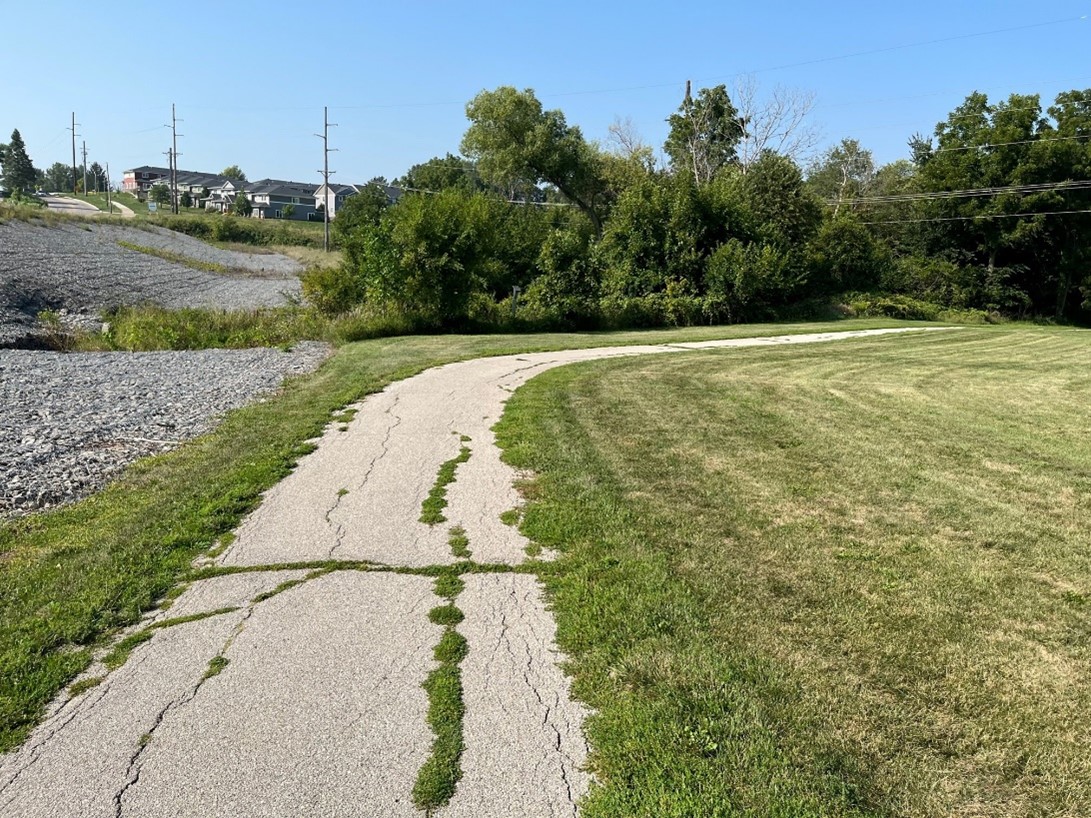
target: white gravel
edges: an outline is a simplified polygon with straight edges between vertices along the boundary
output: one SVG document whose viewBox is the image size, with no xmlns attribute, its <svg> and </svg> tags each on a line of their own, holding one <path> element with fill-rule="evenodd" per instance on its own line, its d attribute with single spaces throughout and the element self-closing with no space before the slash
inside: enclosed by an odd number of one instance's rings
<svg viewBox="0 0 1091 818">
<path fill-rule="evenodd" d="M 221 414 L 275 391 L 287 376 L 314 370 L 330 351 L 324 343 L 302 342 L 289 352 L 267 349 L 126 353 L 59 353 L 23 350 L 0 350 L 0 517 L 57 505 L 83 496 L 101 487 L 127 464 L 140 457 L 172 448 L 181 442 L 210 430 Z"/>
<path fill-rule="evenodd" d="M 242 253 L 215 248 L 190 237 L 159 228 L 144 230 L 131 227 L 88 223 L 68 223 L 52 227 L 14 221 L 0 224 L 0 347 L 31 345 L 38 329 L 36 317 L 40 311 L 65 309 L 71 314 L 93 316 L 105 309 L 149 303 L 169 308 L 204 307 L 223 309 L 252 309 L 286 304 L 300 296 L 299 263 L 284 256 Z M 200 270 L 118 245 L 119 241 L 166 250 L 200 261 L 220 264 L 234 271 L 231 275 Z"/>
</svg>

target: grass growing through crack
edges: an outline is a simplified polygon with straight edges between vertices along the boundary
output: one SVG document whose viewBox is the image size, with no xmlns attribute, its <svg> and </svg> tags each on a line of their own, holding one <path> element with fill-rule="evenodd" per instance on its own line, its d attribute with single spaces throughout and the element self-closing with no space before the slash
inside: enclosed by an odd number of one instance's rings
<svg viewBox="0 0 1091 818">
<path fill-rule="evenodd" d="M 112 648 L 101 661 L 105 667 L 112 671 L 123 665 L 136 647 L 151 639 L 156 631 L 183 624 L 238 611 L 238 607 L 226 607 L 219 609 L 197 613 L 180 617 L 165 619 L 155 622 L 140 630 L 125 637 Z"/>
<path fill-rule="evenodd" d="M 460 665 L 467 652 L 467 641 L 454 629 L 464 616 L 455 605 L 455 600 L 465 584 L 453 570 L 438 576 L 435 585 L 436 594 L 448 599 L 448 604 L 434 608 L 429 615 L 431 622 L 446 626 L 443 635 L 433 654 L 439 666 L 430 673 L 423 685 L 429 698 L 428 722 L 435 735 L 430 755 L 420 771 L 412 793 L 415 805 L 429 816 L 436 809 L 449 802 L 461 777 L 460 757 L 464 748 L 463 726 L 464 707 Z"/>
<path fill-rule="evenodd" d="M 469 540 L 464 529 L 458 525 L 450 529 L 448 543 L 454 556 L 466 560 L 470 559 L 472 555 L 469 547 Z"/>
<path fill-rule="evenodd" d="M 448 485 L 454 482 L 457 466 L 470 458 L 471 450 L 463 444 L 458 455 L 442 464 L 438 472 L 435 483 L 428 496 L 422 503 L 422 511 L 419 521 L 430 525 L 434 525 L 446 521 L 443 511 L 447 504 L 446 495 Z M 468 442 L 469 438 L 464 435 L 460 437 L 463 443 Z"/>
<path fill-rule="evenodd" d="M 204 681 L 220 674 L 227 666 L 230 660 L 222 655 L 217 655 L 210 660 L 209 665 L 203 677 Z"/>
<path fill-rule="evenodd" d="M 562 551 L 558 562 L 538 567 L 551 594 L 561 646 L 572 659 L 575 693 L 597 712 L 587 724 L 598 785 L 582 808 L 583 816 L 783 815 L 886 816 L 988 815 L 1006 818 L 1091 814 L 1091 686 L 1091 629 L 1084 600 L 1091 589 L 1091 448 L 1088 368 L 1091 332 L 1070 330 L 998 329 L 712 354 L 590 363 L 548 371 L 515 394 L 496 433 L 510 463 L 539 474 L 522 527 L 536 541 Z"/>
<path fill-rule="evenodd" d="M 192 573 L 191 561 L 219 542 L 228 542 L 229 534 L 265 490 L 285 476 L 334 413 L 391 383 L 433 366 L 488 355 L 614 345 L 914 325 L 892 320 L 869 320 L 791 325 L 756 325 L 645 332 L 383 338 L 345 345 L 316 374 L 292 381 L 280 396 L 231 413 L 216 430 L 169 453 L 135 463 L 103 492 L 64 508 L 0 523 L 0 753 L 19 745 L 44 711 L 46 703 L 91 663 L 93 649 L 107 645 L 118 629 L 135 623 L 181 579 Z M 0 219 L 10 215 L 0 206 Z"/>
</svg>

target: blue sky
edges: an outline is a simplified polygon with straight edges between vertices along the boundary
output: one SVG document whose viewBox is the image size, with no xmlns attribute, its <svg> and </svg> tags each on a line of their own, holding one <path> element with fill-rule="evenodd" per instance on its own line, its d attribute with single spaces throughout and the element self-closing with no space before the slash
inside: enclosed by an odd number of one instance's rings
<svg viewBox="0 0 1091 818">
<path fill-rule="evenodd" d="M 411 165 L 457 149 L 466 125 L 464 105 L 475 93 L 502 85 L 533 88 L 547 108 L 558 108 L 591 139 L 604 140 L 615 117 L 630 117 L 645 140 L 659 149 L 666 134 L 665 118 L 679 106 L 687 78 L 702 88 L 751 72 L 763 91 L 779 85 L 816 94 L 812 119 L 827 146 L 848 135 L 860 140 L 881 163 L 906 156 L 905 140 L 915 131 L 927 132 L 970 92 L 981 89 L 992 99 L 1018 93 L 1041 93 L 1046 104 L 1061 90 L 1091 87 L 1091 24 L 1091 0 L 858 2 L 679 3 L 627 2 L 312 2 L 192 0 L 182 3 L 0 0 L 5 33 L 0 99 L 0 142 L 17 126 L 37 167 L 70 161 L 69 120 L 75 110 L 90 161 L 109 162 L 116 180 L 124 167 L 166 163 L 171 102 L 178 108 L 180 168 L 215 172 L 237 162 L 250 176 L 314 180 L 321 165 L 322 106 L 329 105 L 335 182 L 360 182 L 379 174 L 393 179 Z"/>
</svg>

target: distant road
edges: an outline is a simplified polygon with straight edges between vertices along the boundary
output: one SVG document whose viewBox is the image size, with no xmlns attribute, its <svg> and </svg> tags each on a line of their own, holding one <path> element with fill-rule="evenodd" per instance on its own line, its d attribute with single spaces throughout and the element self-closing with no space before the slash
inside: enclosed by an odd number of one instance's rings
<svg viewBox="0 0 1091 818">
<path fill-rule="evenodd" d="M 74 198 L 50 196 L 46 196 L 41 199 L 48 208 L 62 212 L 82 216 L 93 216 L 106 215 L 104 211 L 89 203 Z M 135 215 L 131 209 L 119 204 L 117 206 L 122 216 L 131 217 Z"/>
<path fill-rule="evenodd" d="M 92 204 L 75 199 L 59 197 L 47 196 L 41 198 L 48 208 L 77 215 L 95 215 L 104 213 Z"/>
</svg>

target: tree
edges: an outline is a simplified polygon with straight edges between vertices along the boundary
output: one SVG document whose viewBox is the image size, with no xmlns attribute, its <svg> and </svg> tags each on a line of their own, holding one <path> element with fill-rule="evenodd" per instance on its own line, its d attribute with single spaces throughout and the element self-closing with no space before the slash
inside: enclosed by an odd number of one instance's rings
<svg viewBox="0 0 1091 818">
<path fill-rule="evenodd" d="M 875 181 L 876 172 L 871 152 L 861 147 L 857 140 L 845 138 L 837 145 L 830 148 L 813 161 L 807 172 L 807 185 L 820 197 L 834 203 L 833 217 L 838 217 L 843 205 L 855 199 L 869 194 Z"/>
<path fill-rule="evenodd" d="M 447 153 L 445 157 L 434 157 L 426 162 L 412 166 L 405 175 L 395 182 L 396 186 L 407 189 L 436 192 L 449 189 L 457 189 L 470 193 L 482 190 L 486 187 L 473 163 L 461 157 Z"/>
<path fill-rule="evenodd" d="M 253 206 L 246 194 L 241 191 L 237 193 L 232 206 L 232 211 L 238 216 L 248 217 L 252 214 Z"/>
<path fill-rule="evenodd" d="M 493 91 L 483 91 L 467 104 L 466 112 L 471 124 L 461 143 L 461 151 L 475 162 L 485 179 L 502 186 L 537 185 L 544 182 L 554 186 L 591 219 L 597 234 L 601 234 L 606 185 L 600 171 L 597 151 L 585 141 L 579 128 L 567 124 L 560 110 L 544 111 L 531 88 L 521 92 L 510 86 L 503 86 Z"/>
<path fill-rule="evenodd" d="M 981 191 L 979 195 L 934 196 L 920 205 L 917 217 L 927 219 L 921 227 L 921 242 L 926 251 L 973 271 L 967 305 L 1016 313 L 1024 310 L 1078 318 L 1080 302 L 1074 297 L 1084 281 L 1091 256 L 1086 238 L 1091 227 L 1087 214 L 1057 212 L 1091 210 L 1091 195 L 1085 190 L 1063 188 L 1068 182 L 1086 179 L 1091 167 L 1091 147 L 1083 136 L 1091 133 L 1091 89 L 1061 93 L 1045 117 L 1037 95 L 1013 95 L 993 105 L 983 93 L 970 94 L 935 130 L 936 145 L 920 145 L 918 179 L 920 190 L 935 193 L 963 190 Z"/>
<path fill-rule="evenodd" d="M 745 134 L 745 124 L 728 96 L 725 84 L 709 89 L 701 89 L 695 101 L 688 93 L 678 112 L 669 116 L 670 132 L 664 146 L 675 172 L 688 172 L 700 185 L 709 182 L 720 168 L 736 160 L 736 149 Z"/>
<path fill-rule="evenodd" d="M 66 191 L 71 189 L 73 183 L 71 166 L 58 162 L 56 162 L 45 171 L 45 189 L 52 191 Z"/>
<path fill-rule="evenodd" d="M 105 189 L 105 169 L 96 161 L 88 168 L 88 172 L 93 178 L 94 191 L 97 193 Z"/>
<path fill-rule="evenodd" d="M 170 202 L 170 192 L 168 188 L 165 184 L 156 184 L 152 186 L 149 195 L 150 200 L 160 206 L 167 206 Z"/>
<path fill-rule="evenodd" d="M 248 181 L 246 175 L 236 163 L 225 168 L 221 171 L 220 175 L 229 179 L 242 182 Z"/>
<path fill-rule="evenodd" d="M 180 205 L 183 207 L 189 208 L 193 206 L 193 202 L 192 197 L 188 189 L 182 192 L 180 199 Z"/>
<path fill-rule="evenodd" d="M 9 191 L 23 193 L 33 190 L 35 179 L 35 171 L 19 131 L 15 129 L 12 133 L 10 142 L 4 152 L 3 175 L 4 183 Z"/>
<path fill-rule="evenodd" d="M 808 118 L 815 105 L 815 92 L 776 86 L 768 96 L 763 96 L 753 75 L 744 75 L 732 88 L 739 112 L 738 116 L 745 126 L 745 132 L 737 148 L 738 162 L 744 173 L 768 150 L 789 158 L 801 165 L 817 145 L 820 137 L 819 129 L 808 122 Z"/>
<path fill-rule="evenodd" d="M 295 209 L 295 205 L 290 203 L 283 206 L 282 210 L 282 214 L 283 218 L 287 219 L 291 219 L 294 217 Z"/>
</svg>

